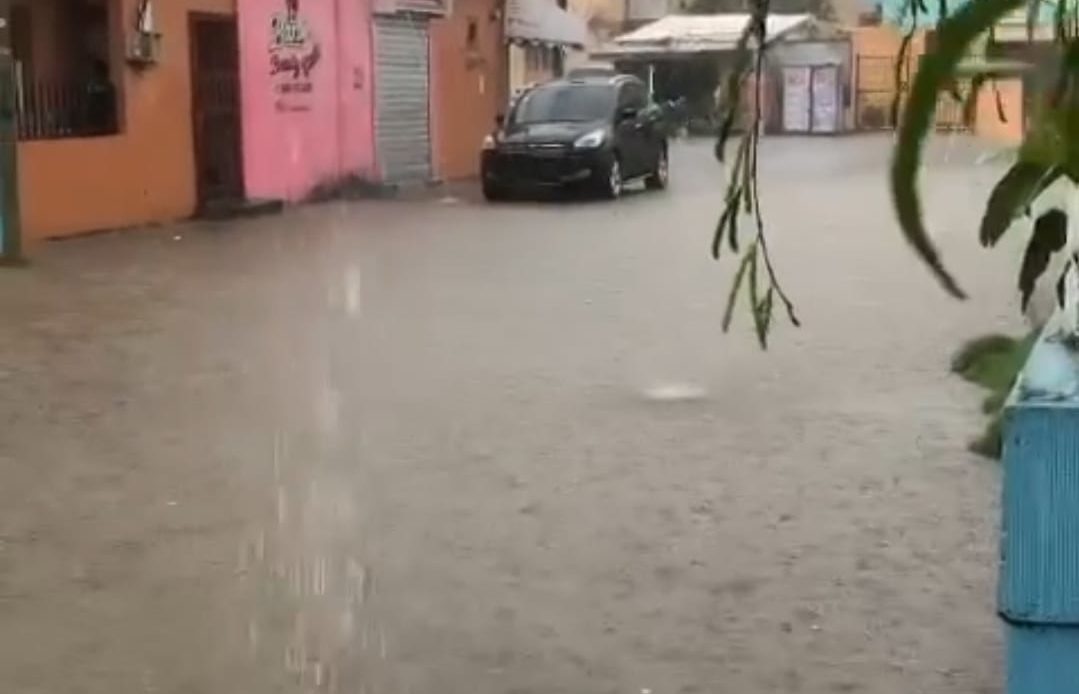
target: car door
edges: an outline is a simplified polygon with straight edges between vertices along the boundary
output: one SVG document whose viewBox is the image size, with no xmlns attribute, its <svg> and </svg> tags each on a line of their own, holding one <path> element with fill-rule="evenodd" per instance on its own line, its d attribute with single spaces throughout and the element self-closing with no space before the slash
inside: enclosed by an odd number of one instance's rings
<svg viewBox="0 0 1079 694">
<path fill-rule="evenodd" d="M 644 86 L 635 82 L 627 82 L 621 86 L 618 97 L 617 126 L 618 136 L 625 177 L 641 176 L 649 171 L 651 163 L 648 153 L 647 114 L 647 95 Z"/>
</svg>

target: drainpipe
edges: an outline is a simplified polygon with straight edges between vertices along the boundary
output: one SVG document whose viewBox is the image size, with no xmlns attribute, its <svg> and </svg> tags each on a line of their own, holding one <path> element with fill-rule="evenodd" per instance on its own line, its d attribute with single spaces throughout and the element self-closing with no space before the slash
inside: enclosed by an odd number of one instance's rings
<svg viewBox="0 0 1079 694">
<path fill-rule="evenodd" d="M 0 0 L 0 264 L 18 264 L 22 262 L 21 225 L 19 206 L 17 164 L 17 144 L 16 140 L 14 60 L 11 43 L 11 0 Z"/>
</svg>

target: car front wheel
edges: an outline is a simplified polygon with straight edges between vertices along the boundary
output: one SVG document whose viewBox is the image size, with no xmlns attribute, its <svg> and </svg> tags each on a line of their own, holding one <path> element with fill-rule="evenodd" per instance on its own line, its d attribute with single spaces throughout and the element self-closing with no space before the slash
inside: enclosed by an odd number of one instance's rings
<svg viewBox="0 0 1079 694">
<path fill-rule="evenodd" d="M 507 197 L 506 191 L 500 186 L 495 183 L 488 180 L 483 181 L 482 189 L 483 195 L 486 201 L 491 202 L 497 202 L 505 200 Z"/>
<path fill-rule="evenodd" d="M 669 164 L 667 150 L 665 147 L 660 149 L 654 168 L 645 181 L 646 187 L 652 190 L 662 190 L 667 188 L 669 181 Z"/>
<path fill-rule="evenodd" d="M 622 194 L 624 182 L 620 161 L 617 157 L 612 157 L 599 181 L 600 192 L 604 198 L 613 200 L 619 198 Z"/>
</svg>

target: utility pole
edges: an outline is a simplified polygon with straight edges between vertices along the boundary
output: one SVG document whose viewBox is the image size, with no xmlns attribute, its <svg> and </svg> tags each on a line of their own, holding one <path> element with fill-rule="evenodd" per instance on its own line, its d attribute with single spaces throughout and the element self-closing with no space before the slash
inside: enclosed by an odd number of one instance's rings
<svg viewBox="0 0 1079 694">
<path fill-rule="evenodd" d="M 15 62 L 12 47 L 12 15 L 11 0 L 0 0 L 0 264 L 19 264 L 23 261 L 17 161 L 17 139 L 15 106 L 16 102 L 15 83 Z"/>
</svg>

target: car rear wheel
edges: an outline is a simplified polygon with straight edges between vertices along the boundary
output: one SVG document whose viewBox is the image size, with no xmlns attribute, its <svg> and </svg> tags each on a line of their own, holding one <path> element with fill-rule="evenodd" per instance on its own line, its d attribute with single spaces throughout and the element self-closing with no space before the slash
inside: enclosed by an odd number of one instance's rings
<svg viewBox="0 0 1079 694">
<path fill-rule="evenodd" d="M 652 190 L 662 190 L 667 188 L 669 180 L 669 164 L 667 150 L 664 146 L 658 154 L 654 169 L 648 176 L 645 181 L 646 187 Z"/>
<path fill-rule="evenodd" d="M 613 200 L 619 198 L 623 191 L 624 181 L 620 162 L 617 157 L 612 157 L 610 162 L 600 181 L 600 192 L 604 198 Z"/>
</svg>

